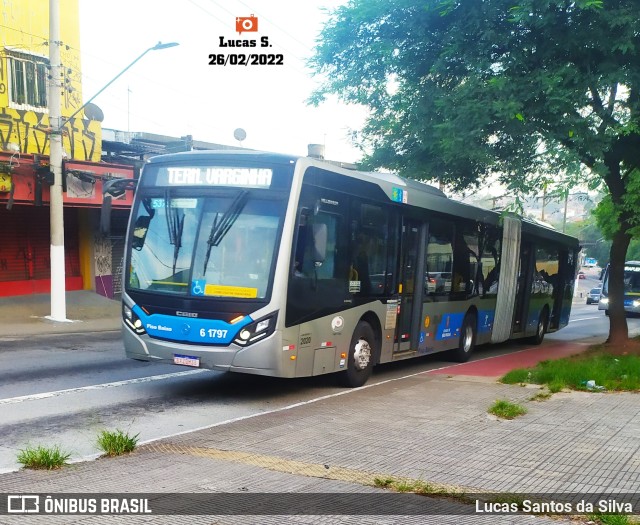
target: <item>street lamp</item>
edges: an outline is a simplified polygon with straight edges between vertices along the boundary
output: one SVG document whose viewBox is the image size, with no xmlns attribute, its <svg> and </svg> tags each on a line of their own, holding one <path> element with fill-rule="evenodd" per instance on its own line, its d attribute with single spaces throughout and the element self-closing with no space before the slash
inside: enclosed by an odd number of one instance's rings
<svg viewBox="0 0 640 525">
<path fill-rule="evenodd" d="M 157 44 L 147 49 L 119 73 L 84 104 L 62 122 L 62 127 L 73 118 L 114 82 L 122 75 L 141 59 L 150 51 L 165 49 L 180 45 L 176 42 L 164 43 L 158 42 Z"/>
<path fill-rule="evenodd" d="M 164 49 L 179 45 L 175 43 L 159 43 L 147 49 L 70 116 L 65 119 L 61 117 L 61 91 L 60 81 L 62 68 L 60 62 L 60 23 L 59 0 L 49 0 L 50 60 L 50 67 L 51 77 L 48 90 L 49 110 L 49 117 L 51 130 L 50 147 L 50 169 L 54 176 L 54 182 L 50 189 L 50 224 L 51 242 L 50 251 L 51 267 L 50 271 L 51 283 L 51 314 L 47 318 L 54 321 L 67 322 L 66 309 L 65 262 L 63 210 L 62 183 L 62 162 L 63 156 L 62 135 L 64 125 L 81 111 L 109 86 L 150 51 Z"/>
</svg>

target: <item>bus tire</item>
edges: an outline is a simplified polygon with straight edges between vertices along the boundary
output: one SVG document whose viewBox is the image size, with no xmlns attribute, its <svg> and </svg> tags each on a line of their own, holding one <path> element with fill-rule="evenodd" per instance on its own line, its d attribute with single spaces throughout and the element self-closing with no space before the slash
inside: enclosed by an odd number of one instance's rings
<svg viewBox="0 0 640 525">
<path fill-rule="evenodd" d="M 452 360 L 462 363 L 468 361 L 475 347 L 477 326 L 476 315 L 469 311 L 465 316 L 461 327 L 459 344 L 457 349 L 449 351 L 449 355 Z"/>
<path fill-rule="evenodd" d="M 351 388 L 356 388 L 364 385 L 371 375 L 375 356 L 377 342 L 374 331 L 370 324 L 364 321 L 360 321 L 355 328 L 350 344 L 347 359 L 347 369 L 340 374 L 341 385 Z"/>
<path fill-rule="evenodd" d="M 539 345 L 543 342 L 544 336 L 546 332 L 548 327 L 549 315 L 547 307 L 545 306 L 542 311 L 539 317 L 535 335 L 534 335 L 525 339 L 527 343 L 535 345 Z"/>
</svg>

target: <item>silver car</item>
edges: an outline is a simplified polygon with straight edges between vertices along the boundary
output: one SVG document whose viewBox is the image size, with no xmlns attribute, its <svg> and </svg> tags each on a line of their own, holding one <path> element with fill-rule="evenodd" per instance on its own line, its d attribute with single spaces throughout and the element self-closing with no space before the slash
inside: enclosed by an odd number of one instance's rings
<svg viewBox="0 0 640 525">
<path fill-rule="evenodd" d="M 598 288 L 594 288 L 590 290 L 587 296 L 586 300 L 586 304 L 592 304 L 599 303 L 600 299 L 601 292 L 601 288 L 599 286 Z"/>
</svg>

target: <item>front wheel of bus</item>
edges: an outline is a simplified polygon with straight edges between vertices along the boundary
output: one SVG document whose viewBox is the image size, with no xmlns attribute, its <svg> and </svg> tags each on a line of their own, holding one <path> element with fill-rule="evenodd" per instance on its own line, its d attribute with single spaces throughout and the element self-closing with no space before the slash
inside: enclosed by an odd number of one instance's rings
<svg viewBox="0 0 640 525">
<path fill-rule="evenodd" d="M 372 371 L 376 345 L 376 340 L 374 330 L 367 322 L 361 321 L 356 327 L 351 340 L 347 360 L 347 369 L 341 373 L 341 382 L 345 387 L 355 388 L 364 385 L 371 375 Z"/>
<path fill-rule="evenodd" d="M 463 321 L 458 348 L 450 351 L 450 355 L 452 359 L 458 362 L 466 362 L 470 357 L 475 347 L 476 337 L 476 316 L 472 313 L 467 313 Z"/>
</svg>

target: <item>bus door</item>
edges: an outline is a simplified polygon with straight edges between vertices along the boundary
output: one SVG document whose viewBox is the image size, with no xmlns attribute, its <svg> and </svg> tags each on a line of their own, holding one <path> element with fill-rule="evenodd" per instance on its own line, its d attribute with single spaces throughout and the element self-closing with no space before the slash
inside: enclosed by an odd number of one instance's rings
<svg viewBox="0 0 640 525">
<path fill-rule="evenodd" d="M 526 323 L 529 307 L 529 302 L 531 295 L 532 276 L 535 262 L 532 246 L 530 241 L 522 240 L 521 245 L 519 267 L 515 303 L 515 312 L 513 322 L 513 334 L 522 333 L 526 328 Z"/>
<path fill-rule="evenodd" d="M 403 218 L 400 248 L 400 277 L 398 290 L 399 294 L 399 313 L 396 330 L 394 352 L 417 351 L 422 303 L 422 295 L 425 271 L 425 254 L 427 225 L 412 219 Z"/>
</svg>

